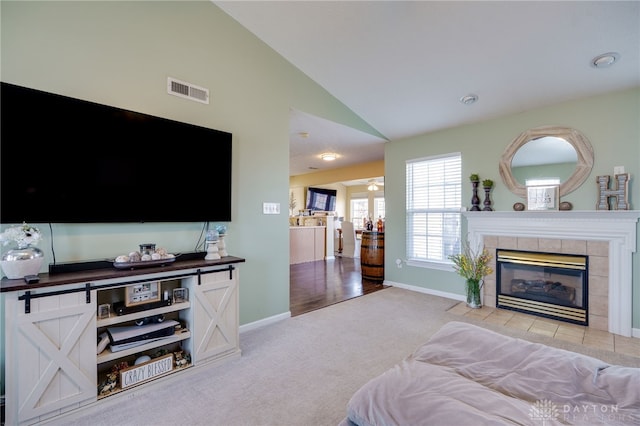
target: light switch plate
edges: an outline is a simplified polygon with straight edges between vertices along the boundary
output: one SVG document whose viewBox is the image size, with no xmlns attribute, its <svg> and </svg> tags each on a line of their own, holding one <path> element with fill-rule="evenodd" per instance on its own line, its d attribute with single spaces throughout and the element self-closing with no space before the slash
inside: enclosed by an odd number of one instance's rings
<svg viewBox="0 0 640 426">
<path fill-rule="evenodd" d="M 280 214 L 280 203 L 264 202 L 263 203 L 263 214 Z"/>
<path fill-rule="evenodd" d="M 625 169 L 624 166 L 614 166 L 614 175 L 622 174 L 625 173 Z"/>
</svg>

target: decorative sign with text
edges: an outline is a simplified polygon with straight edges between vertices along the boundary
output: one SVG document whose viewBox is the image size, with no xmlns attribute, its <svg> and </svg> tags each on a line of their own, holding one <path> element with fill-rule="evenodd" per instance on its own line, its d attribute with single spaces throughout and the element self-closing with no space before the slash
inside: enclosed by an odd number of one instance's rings
<svg viewBox="0 0 640 426">
<path fill-rule="evenodd" d="M 169 373 L 173 370 L 174 364 L 173 353 L 150 360 L 145 363 L 134 366 L 125 370 L 120 370 L 120 384 L 122 390 L 132 386 L 137 385 L 150 380 Z"/>
</svg>

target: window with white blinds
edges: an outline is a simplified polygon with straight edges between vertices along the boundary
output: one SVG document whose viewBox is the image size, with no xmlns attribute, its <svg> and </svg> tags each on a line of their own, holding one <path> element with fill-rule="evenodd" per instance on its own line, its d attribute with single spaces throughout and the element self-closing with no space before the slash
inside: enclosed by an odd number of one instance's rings
<svg viewBox="0 0 640 426">
<path fill-rule="evenodd" d="M 430 262 L 443 264 L 451 264 L 448 256 L 459 253 L 461 237 L 461 153 L 456 153 L 443 156 L 432 157 L 408 161 L 406 165 L 406 206 L 407 236 L 406 240 L 407 258 L 408 262 Z"/>
</svg>

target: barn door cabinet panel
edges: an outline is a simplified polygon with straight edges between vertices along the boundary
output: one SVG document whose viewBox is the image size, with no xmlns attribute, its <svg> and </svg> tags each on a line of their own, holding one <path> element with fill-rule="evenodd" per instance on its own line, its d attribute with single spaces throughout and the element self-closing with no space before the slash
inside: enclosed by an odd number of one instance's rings
<svg viewBox="0 0 640 426">
<path fill-rule="evenodd" d="M 176 262 L 169 267 L 148 268 L 144 271 L 94 271 L 65 274 L 65 279 L 41 274 L 40 284 L 16 286 L 17 280 L 2 280 L 2 291 L 5 301 L 5 368 L 6 388 L 5 425 L 27 425 L 40 423 L 100 403 L 105 398 L 125 396 L 130 389 L 149 389 L 152 383 L 160 384 L 185 370 L 240 356 L 239 337 L 238 264 L 245 259 L 227 257 L 220 260 Z M 174 334 L 144 341 L 141 345 L 114 351 L 111 346 L 99 347 L 100 336 L 113 327 L 136 327 L 151 322 L 166 323 Z M 112 307 L 127 297 L 132 285 L 144 287 L 148 283 L 159 291 L 163 302 L 143 303 L 134 309 L 104 315 L 105 304 Z M 162 367 L 167 370 L 140 380 L 141 375 L 133 372 L 136 359 L 142 355 L 148 355 L 155 371 Z M 129 365 L 119 372 L 140 381 L 130 384 L 104 382 L 113 378 L 113 367 L 125 365 Z M 177 301 L 172 300 L 174 288 L 190 297 Z"/>
<path fill-rule="evenodd" d="M 204 274 L 197 278 L 192 278 L 190 286 L 193 290 L 194 297 L 192 310 L 194 326 L 194 352 L 192 356 L 195 363 L 240 355 L 239 342 L 238 282 L 239 270 L 233 270 Z"/>
<path fill-rule="evenodd" d="M 18 300 L 19 293 L 8 293 L 5 300 L 5 324 L 12 325 L 5 329 L 7 342 L 5 355 L 6 371 L 6 424 L 30 424 L 50 418 L 90 403 L 96 400 L 96 353 L 95 303 L 87 303 L 85 293 L 71 293 L 29 300 L 28 314 L 25 308 L 26 300 Z M 95 301 L 95 291 L 91 291 L 91 299 Z"/>
</svg>

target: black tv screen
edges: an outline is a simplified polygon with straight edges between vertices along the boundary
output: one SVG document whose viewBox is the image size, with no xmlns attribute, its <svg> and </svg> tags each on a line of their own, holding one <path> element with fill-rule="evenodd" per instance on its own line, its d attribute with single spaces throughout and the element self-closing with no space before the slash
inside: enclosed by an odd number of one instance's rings
<svg viewBox="0 0 640 426">
<path fill-rule="evenodd" d="M 86 223 L 231 221 L 231 171 L 232 137 L 230 133 L 14 85 L 2 82 L 0 95 L 1 105 L 0 160 L 0 223 Z"/>
<path fill-rule="evenodd" d="M 337 195 L 337 190 L 318 188 L 309 187 L 307 191 L 307 198 L 306 209 L 317 211 L 335 211 L 335 206 Z"/>
</svg>

